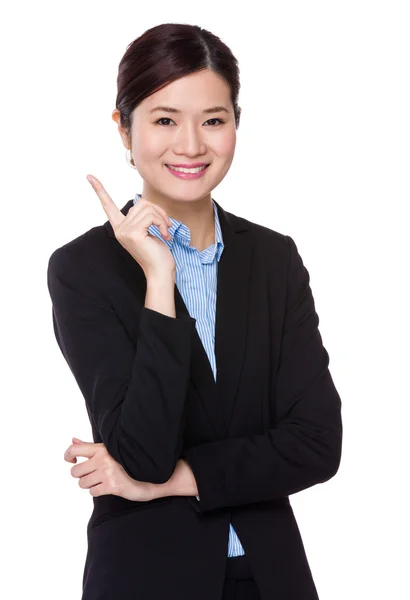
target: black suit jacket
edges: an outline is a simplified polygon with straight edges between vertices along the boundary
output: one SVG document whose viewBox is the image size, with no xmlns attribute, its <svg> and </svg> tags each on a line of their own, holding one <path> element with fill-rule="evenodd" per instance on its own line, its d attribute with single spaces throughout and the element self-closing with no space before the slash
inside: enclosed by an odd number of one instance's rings
<svg viewBox="0 0 410 600">
<path fill-rule="evenodd" d="M 329 479 L 339 470 L 342 442 L 341 401 L 328 368 L 329 356 L 322 343 L 308 274 L 292 238 L 229 213 L 216 202 L 225 246 L 218 268 L 215 346 L 218 377 L 216 383 L 204 347 L 178 289 L 175 285 L 176 319 L 144 307 L 147 280 L 140 266 L 117 241 L 108 220 L 54 251 L 49 260 L 47 278 L 52 304 L 53 324 L 57 342 L 84 396 L 95 442 L 103 442 L 111 454 L 135 480 L 163 483 L 171 477 L 178 457 L 185 458 L 194 470 L 200 498 L 177 496 L 136 503 L 113 495 L 93 497 L 94 508 L 87 527 L 88 545 L 83 581 L 82 600 L 221 600 L 227 557 L 229 526 L 231 520 L 248 557 L 262 600 L 316 600 L 318 596 L 295 517 L 288 496 Z M 133 203 L 131 199 L 121 210 L 125 215 Z"/>
</svg>

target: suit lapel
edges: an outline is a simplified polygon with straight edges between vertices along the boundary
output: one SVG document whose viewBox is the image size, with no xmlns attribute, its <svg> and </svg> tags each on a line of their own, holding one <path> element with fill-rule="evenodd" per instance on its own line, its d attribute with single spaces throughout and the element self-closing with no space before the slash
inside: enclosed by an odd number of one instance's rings
<svg viewBox="0 0 410 600">
<path fill-rule="evenodd" d="M 229 435 L 229 428 L 232 421 L 239 382 L 245 353 L 246 339 L 250 272 L 251 264 L 251 237 L 247 222 L 225 211 L 215 201 L 218 211 L 224 244 L 224 249 L 219 262 L 218 269 L 215 336 L 215 349 L 217 369 L 217 392 L 219 407 L 223 407 L 225 426 L 225 434 Z"/>
<path fill-rule="evenodd" d="M 216 201 L 224 245 L 224 249 L 218 264 L 215 335 L 215 350 L 217 370 L 216 382 L 205 350 L 196 328 L 194 333 L 191 373 L 191 381 L 206 411 L 213 426 L 216 439 L 221 439 L 229 435 L 229 429 L 233 416 L 237 391 L 245 353 L 248 305 L 248 293 L 251 263 L 251 237 L 247 221 L 224 211 Z M 121 247 L 120 253 L 124 260 L 126 272 L 131 280 L 138 299 L 143 305 L 145 300 L 146 282 L 142 269 L 129 253 Z M 190 315 L 176 284 L 174 294 L 177 318 Z M 115 238 L 111 223 L 107 220 L 104 225 L 110 237 Z M 120 211 L 125 215 L 134 203 L 131 199 Z"/>
</svg>

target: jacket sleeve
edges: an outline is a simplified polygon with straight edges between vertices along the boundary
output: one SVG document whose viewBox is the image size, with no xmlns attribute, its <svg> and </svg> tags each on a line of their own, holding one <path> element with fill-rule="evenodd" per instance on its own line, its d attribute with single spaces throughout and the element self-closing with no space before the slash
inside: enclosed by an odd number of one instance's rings
<svg viewBox="0 0 410 600">
<path fill-rule="evenodd" d="M 276 419 L 274 427 L 261 434 L 244 437 L 230 438 L 201 444 L 185 450 L 181 456 L 189 463 L 197 482 L 199 497 L 188 497 L 196 512 L 201 513 L 224 507 L 231 507 L 281 498 L 326 481 L 336 474 L 341 460 L 342 436 L 341 401 L 328 368 L 329 356 L 323 345 L 318 326 L 319 322 L 310 285 L 310 278 L 292 238 L 287 235 L 289 255 L 287 277 L 287 295 L 280 356 L 276 377 Z"/>
<path fill-rule="evenodd" d="M 189 317 L 173 318 L 142 306 L 137 327 L 137 344 L 129 335 L 105 294 L 93 280 L 93 273 L 75 260 L 61 247 L 50 256 L 47 272 L 47 283 L 52 302 L 53 327 L 59 347 L 71 370 L 85 399 L 88 414 L 101 439 L 109 453 L 134 480 L 163 484 L 171 477 L 182 446 L 182 433 L 184 421 L 184 409 L 190 373 L 191 343 L 195 319 Z"/>
</svg>

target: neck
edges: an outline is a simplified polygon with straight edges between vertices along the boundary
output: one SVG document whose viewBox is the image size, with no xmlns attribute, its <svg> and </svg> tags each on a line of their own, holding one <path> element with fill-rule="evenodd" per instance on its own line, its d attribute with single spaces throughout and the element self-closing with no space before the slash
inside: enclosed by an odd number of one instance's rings
<svg viewBox="0 0 410 600">
<path fill-rule="evenodd" d="M 215 242 L 215 230 L 214 209 L 210 193 L 203 197 L 198 199 L 176 199 L 162 194 L 150 188 L 144 184 L 141 197 L 157 205 L 165 210 L 169 217 L 178 220 L 188 227 L 191 235 L 190 246 L 195 247 L 200 251 L 208 247 Z"/>
</svg>

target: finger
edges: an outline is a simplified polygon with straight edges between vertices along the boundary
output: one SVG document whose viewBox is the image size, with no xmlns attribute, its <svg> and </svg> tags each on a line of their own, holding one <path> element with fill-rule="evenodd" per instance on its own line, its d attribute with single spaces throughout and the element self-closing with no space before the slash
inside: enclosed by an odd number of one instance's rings
<svg viewBox="0 0 410 600">
<path fill-rule="evenodd" d="M 94 472 L 83 476 L 79 478 L 78 484 L 81 488 L 86 489 L 90 488 L 96 485 L 103 483 L 103 479 L 102 474 L 97 471 Z"/>
<path fill-rule="evenodd" d="M 103 495 L 107 495 L 107 493 L 105 490 L 105 484 L 102 483 L 92 487 L 89 489 L 89 493 L 94 497 L 98 497 Z"/>
<path fill-rule="evenodd" d="M 69 449 L 67 449 L 64 454 L 64 460 L 71 463 L 77 463 L 77 458 L 75 457 L 70 456 L 67 454 L 68 450 Z"/>
<path fill-rule="evenodd" d="M 171 235 L 168 231 L 166 223 L 161 214 L 160 216 L 153 212 L 140 216 L 140 218 L 135 220 L 135 224 L 138 225 L 146 230 L 148 235 L 149 235 L 148 229 L 152 224 L 157 226 L 161 234 L 164 239 L 171 239 Z"/>
<path fill-rule="evenodd" d="M 98 179 L 91 175 L 87 175 L 87 180 L 89 181 L 100 200 L 104 210 L 114 230 L 121 224 L 125 217 L 106 191 L 101 183 Z"/>
<path fill-rule="evenodd" d="M 96 466 L 92 460 L 92 459 L 81 462 L 81 463 L 77 464 L 71 468 L 71 475 L 74 477 L 82 477 L 91 473 L 92 473 L 97 470 Z"/>
<path fill-rule="evenodd" d="M 72 437 L 73 444 L 74 443 L 78 444 L 79 443 L 84 443 L 93 444 L 96 442 L 85 442 L 85 441 L 75 437 Z"/>
<path fill-rule="evenodd" d="M 147 206 L 134 215 L 131 220 L 127 227 L 131 227 L 135 225 L 141 226 L 145 228 L 148 233 L 148 228 L 153 224 L 158 227 L 162 236 L 166 239 L 171 239 L 171 236 L 168 230 L 167 222 L 160 212 L 155 209 L 151 204 L 151 206 L 147 205 Z M 125 229 L 125 223 L 124 226 Z"/>
<path fill-rule="evenodd" d="M 70 446 L 65 452 L 64 457 L 67 462 L 74 462 L 71 460 L 75 457 L 81 457 L 92 458 L 95 454 L 99 448 L 94 444 L 90 444 L 84 443 L 82 444 L 74 444 Z"/>
<path fill-rule="evenodd" d="M 163 208 L 159 206 L 154 204 L 154 207 L 161 213 L 165 220 L 166 224 L 170 227 L 172 226 L 172 222 L 167 213 Z M 139 199 L 142 200 L 143 198 Z"/>
<path fill-rule="evenodd" d="M 150 202 L 141 197 L 141 199 L 129 210 L 132 210 L 132 208 L 136 208 L 140 207 L 144 208 L 150 206 L 153 208 L 162 215 L 166 223 L 167 227 L 171 227 L 173 225 L 172 222 L 167 213 L 164 209 L 156 204 Z"/>
</svg>

